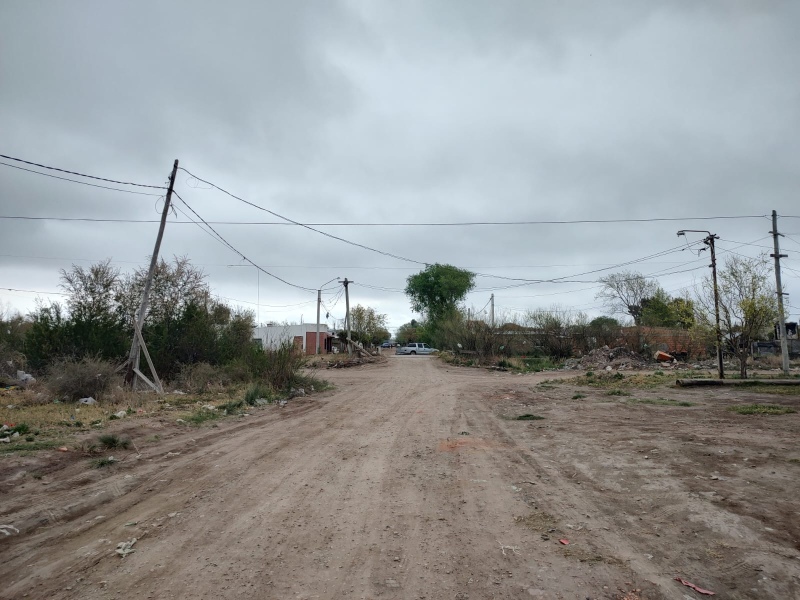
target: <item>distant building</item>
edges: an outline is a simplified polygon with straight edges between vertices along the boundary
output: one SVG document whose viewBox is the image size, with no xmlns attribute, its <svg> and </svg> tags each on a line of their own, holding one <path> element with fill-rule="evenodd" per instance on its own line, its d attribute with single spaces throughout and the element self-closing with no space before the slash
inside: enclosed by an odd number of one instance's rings
<svg viewBox="0 0 800 600">
<path fill-rule="evenodd" d="M 301 349 L 306 355 L 314 355 L 316 346 L 316 323 L 298 324 L 285 324 L 269 323 L 264 327 L 254 327 L 252 333 L 252 340 L 264 349 L 274 349 L 284 342 L 288 341 L 294 344 L 296 348 Z M 320 324 L 319 337 L 320 352 L 324 354 L 331 352 L 332 333 L 325 324 Z"/>
</svg>

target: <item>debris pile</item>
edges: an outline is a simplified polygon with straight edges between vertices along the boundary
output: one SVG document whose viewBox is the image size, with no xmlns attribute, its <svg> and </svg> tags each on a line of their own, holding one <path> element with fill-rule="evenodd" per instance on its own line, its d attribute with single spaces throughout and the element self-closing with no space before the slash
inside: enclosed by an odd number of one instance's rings
<svg viewBox="0 0 800 600">
<path fill-rule="evenodd" d="M 645 369 L 649 366 L 647 360 L 640 355 L 635 353 L 624 347 L 609 348 L 608 345 L 591 351 L 579 359 L 571 359 L 566 363 L 565 367 L 571 369 L 596 370 L 632 370 Z"/>
</svg>

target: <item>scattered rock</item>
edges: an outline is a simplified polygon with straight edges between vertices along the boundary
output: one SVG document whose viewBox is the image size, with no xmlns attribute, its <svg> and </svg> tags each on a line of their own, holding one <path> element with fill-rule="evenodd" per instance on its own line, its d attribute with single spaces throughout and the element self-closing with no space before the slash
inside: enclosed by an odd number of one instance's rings
<svg viewBox="0 0 800 600">
<path fill-rule="evenodd" d="M 121 410 L 115 413 L 114 412 L 114 416 L 119 419 L 123 418 L 127 416 L 127 412 L 125 410 Z"/>
<path fill-rule="evenodd" d="M 133 538 L 129 541 L 120 542 L 117 546 L 115 552 L 124 558 L 129 554 L 135 552 L 133 546 L 136 542 L 138 538 Z"/>
<path fill-rule="evenodd" d="M 93 405 L 97 404 L 97 401 L 92 397 L 84 397 L 86 398 L 82 398 L 77 402 L 80 404 L 89 405 Z"/>
</svg>

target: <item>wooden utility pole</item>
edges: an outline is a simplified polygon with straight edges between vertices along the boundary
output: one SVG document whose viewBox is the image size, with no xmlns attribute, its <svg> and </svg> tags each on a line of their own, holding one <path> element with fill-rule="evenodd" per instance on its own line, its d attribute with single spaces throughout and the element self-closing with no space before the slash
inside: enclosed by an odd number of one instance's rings
<svg viewBox="0 0 800 600">
<path fill-rule="evenodd" d="M 775 267 L 775 273 L 778 307 L 778 321 L 782 358 L 782 369 L 785 376 L 789 375 L 789 358 L 787 337 L 785 323 L 785 317 L 783 297 L 784 296 L 781 279 L 780 258 L 787 257 L 787 254 L 780 254 L 779 241 L 779 235 L 777 225 L 777 214 L 774 209 L 772 212 L 772 223 L 773 227 L 770 233 L 773 235 L 774 251 L 770 256 L 774 257 Z"/>
<path fill-rule="evenodd" d="M 148 353 L 141 333 L 148 306 L 149 295 L 157 263 L 168 214 L 179 162 L 176 158 L 170 177 L 158 233 L 141 301 L 139 309 L 136 314 L 134 324 L 135 330 L 127 365 L 125 380 L 126 384 L 131 385 L 135 388 L 137 375 L 152 387 L 163 393 L 163 390 Z M 147 361 L 157 385 L 155 385 L 144 377 L 139 368 L 140 355 L 143 348 Z"/>
<path fill-rule="evenodd" d="M 716 342 L 718 369 L 718 375 L 720 380 L 724 379 L 723 347 L 720 320 L 719 302 L 715 249 L 715 240 L 720 238 L 716 235 L 706 230 L 681 230 L 677 232 L 677 236 L 684 236 L 688 232 L 706 233 L 707 235 L 703 242 L 710 249 L 713 286 L 715 311 L 716 331 Z"/>
<path fill-rule="evenodd" d="M 339 282 L 343 284 L 345 289 L 346 305 L 346 319 L 345 317 L 347 332 L 347 341 L 348 355 L 351 356 L 352 354 L 351 327 L 350 315 L 349 292 L 348 284 L 354 283 L 346 278 L 342 281 Z"/>
<path fill-rule="evenodd" d="M 492 292 L 490 299 L 490 323 L 492 328 L 494 328 L 495 324 L 495 307 L 494 302 L 495 298 L 493 293 Z"/>
</svg>

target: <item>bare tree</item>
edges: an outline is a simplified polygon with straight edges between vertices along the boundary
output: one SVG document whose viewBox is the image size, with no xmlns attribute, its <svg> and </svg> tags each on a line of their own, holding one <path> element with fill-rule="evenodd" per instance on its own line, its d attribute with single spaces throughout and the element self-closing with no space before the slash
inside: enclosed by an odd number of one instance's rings
<svg viewBox="0 0 800 600">
<path fill-rule="evenodd" d="M 719 272 L 719 286 L 720 327 L 725 341 L 740 362 L 740 376 L 747 379 L 747 361 L 750 355 L 751 344 L 770 330 L 777 317 L 777 302 L 770 284 L 770 264 L 765 254 L 755 258 L 731 256 L 726 259 L 725 269 Z M 714 301 L 713 282 L 707 276 L 696 291 L 698 303 L 698 314 L 704 327 L 710 329 L 714 327 Z"/>
<path fill-rule="evenodd" d="M 598 281 L 604 286 L 595 298 L 602 300 L 612 313 L 621 314 L 626 314 L 632 317 L 636 325 L 640 325 L 643 307 L 642 302 L 657 295 L 661 289 L 656 281 L 649 280 L 642 274 L 630 271 L 625 271 L 601 277 Z"/>
</svg>

